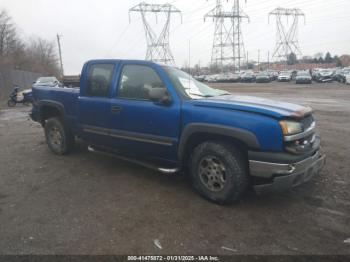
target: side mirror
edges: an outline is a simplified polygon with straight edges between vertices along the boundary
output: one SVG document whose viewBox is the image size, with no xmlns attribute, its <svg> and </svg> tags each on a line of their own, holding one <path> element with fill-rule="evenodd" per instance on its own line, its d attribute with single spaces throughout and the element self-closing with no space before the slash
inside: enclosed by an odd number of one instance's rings
<svg viewBox="0 0 350 262">
<path fill-rule="evenodd" d="M 171 99 L 168 93 L 166 88 L 165 87 L 163 88 L 154 88 L 150 89 L 149 94 L 149 99 L 155 103 L 160 104 L 167 105 L 171 103 Z"/>
</svg>

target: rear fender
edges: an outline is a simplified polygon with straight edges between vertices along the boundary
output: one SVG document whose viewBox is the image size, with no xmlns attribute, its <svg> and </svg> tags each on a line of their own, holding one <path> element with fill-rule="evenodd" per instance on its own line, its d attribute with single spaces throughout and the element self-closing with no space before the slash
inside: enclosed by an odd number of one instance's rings
<svg viewBox="0 0 350 262">
<path fill-rule="evenodd" d="M 38 105 L 39 111 L 38 121 L 44 126 L 47 119 L 54 116 L 56 116 L 60 118 L 64 121 L 65 121 L 65 117 L 66 115 L 64 107 L 62 103 L 56 101 L 48 100 L 41 100 Z M 48 111 L 49 109 L 53 109 L 59 113 L 57 115 L 55 112 L 55 114 L 51 116 L 49 112 Z"/>
</svg>

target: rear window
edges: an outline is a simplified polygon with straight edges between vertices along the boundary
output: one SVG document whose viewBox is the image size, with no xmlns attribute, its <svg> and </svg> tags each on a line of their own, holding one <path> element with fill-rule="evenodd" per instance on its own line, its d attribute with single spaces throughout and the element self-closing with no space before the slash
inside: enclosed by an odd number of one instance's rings
<svg viewBox="0 0 350 262">
<path fill-rule="evenodd" d="M 108 96 L 114 69 L 114 64 L 95 64 L 97 65 L 92 65 L 89 70 L 87 84 L 86 95 L 88 96 L 99 97 L 106 97 Z"/>
</svg>

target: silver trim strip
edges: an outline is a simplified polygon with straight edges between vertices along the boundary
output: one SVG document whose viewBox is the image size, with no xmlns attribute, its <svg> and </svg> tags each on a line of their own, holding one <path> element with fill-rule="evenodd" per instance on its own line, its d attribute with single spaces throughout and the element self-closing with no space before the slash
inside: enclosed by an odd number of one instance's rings
<svg viewBox="0 0 350 262">
<path fill-rule="evenodd" d="M 288 142 L 300 139 L 306 137 L 310 135 L 314 132 L 316 125 L 314 121 L 309 128 L 303 132 L 301 133 L 289 136 L 285 136 L 284 139 L 284 141 Z"/>
<path fill-rule="evenodd" d="M 96 134 L 101 135 L 118 138 L 135 141 L 141 142 L 148 143 L 156 144 L 166 146 L 171 146 L 174 145 L 170 142 L 163 141 L 159 141 L 151 139 L 143 138 L 135 136 L 131 136 L 120 134 L 119 135 L 116 131 L 102 128 L 94 127 L 83 127 L 82 129 L 84 132 Z M 145 134 L 140 134 L 143 135 Z"/>
</svg>

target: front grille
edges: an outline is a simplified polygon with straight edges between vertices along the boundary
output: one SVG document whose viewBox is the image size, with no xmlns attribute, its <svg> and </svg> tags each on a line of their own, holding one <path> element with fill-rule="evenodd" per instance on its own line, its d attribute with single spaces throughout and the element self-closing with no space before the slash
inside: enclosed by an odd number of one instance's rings
<svg viewBox="0 0 350 262">
<path fill-rule="evenodd" d="M 311 115 L 310 115 L 306 117 L 301 120 L 302 126 L 303 124 L 303 129 L 306 130 L 309 128 L 310 128 L 314 121 L 314 117 Z"/>
</svg>

